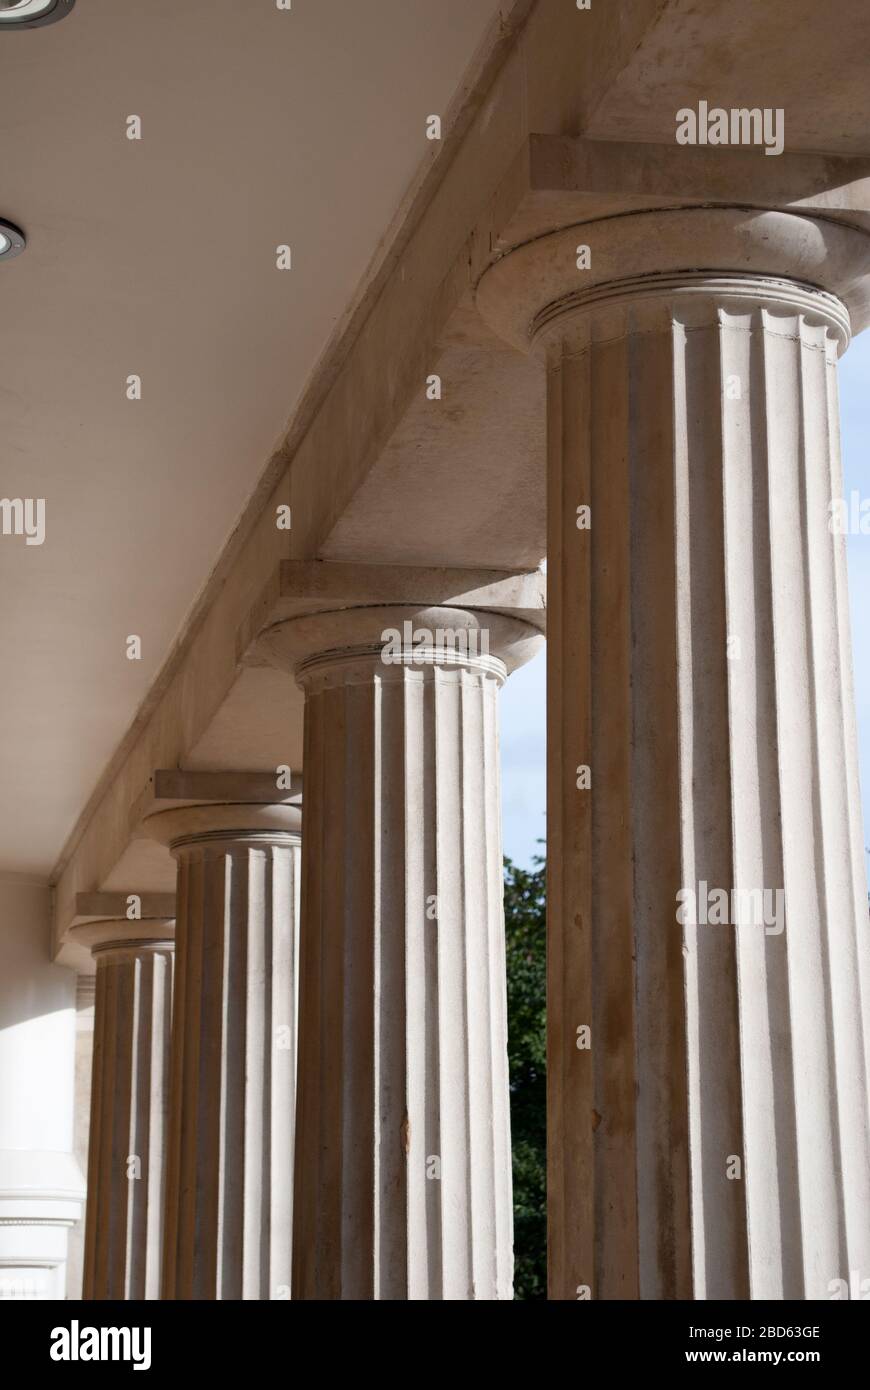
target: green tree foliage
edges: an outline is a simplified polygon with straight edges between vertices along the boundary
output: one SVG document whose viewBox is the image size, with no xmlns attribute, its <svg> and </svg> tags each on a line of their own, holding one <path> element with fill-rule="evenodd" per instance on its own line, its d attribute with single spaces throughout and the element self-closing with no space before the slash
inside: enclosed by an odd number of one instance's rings
<svg viewBox="0 0 870 1390">
<path fill-rule="evenodd" d="M 505 900 L 508 1017 L 514 1200 L 515 1298 L 525 1300 L 546 1299 L 546 885 L 544 860 L 537 856 L 534 869 L 525 870 L 505 859 Z"/>
</svg>

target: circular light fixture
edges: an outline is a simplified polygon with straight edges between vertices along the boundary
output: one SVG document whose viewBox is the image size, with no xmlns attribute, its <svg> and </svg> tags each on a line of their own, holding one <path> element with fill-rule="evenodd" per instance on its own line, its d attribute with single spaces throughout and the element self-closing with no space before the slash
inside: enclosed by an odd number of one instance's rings
<svg viewBox="0 0 870 1390">
<path fill-rule="evenodd" d="M 55 22 L 69 13 L 76 0 L 0 0 L 0 31 L 5 28 L 32 28 Z"/>
<path fill-rule="evenodd" d="M 25 249 L 26 241 L 24 234 L 20 229 L 4 220 L 0 220 L 0 262 L 11 259 L 19 254 Z"/>
</svg>

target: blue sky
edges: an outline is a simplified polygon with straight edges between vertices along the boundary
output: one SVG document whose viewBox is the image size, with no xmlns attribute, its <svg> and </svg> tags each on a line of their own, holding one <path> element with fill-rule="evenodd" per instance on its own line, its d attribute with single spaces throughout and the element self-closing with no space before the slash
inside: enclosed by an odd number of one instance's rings
<svg viewBox="0 0 870 1390">
<path fill-rule="evenodd" d="M 545 727 L 546 659 L 543 650 L 533 661 L 510 678 L 502 692 L 502 780 L 504 853 L 526 868 L 541 848 L 536 842 L 545 836 Z M 845 496 L 855 489 L 862 499 L 870 495 L 868 472 L 870 460 L 870 330 L 855 340 L 840 363 L 840 393 Z M 870 644 L 867 640 L 867 616 L 870 611 L 870 535 L 849 536 L 847 544 L 855 683 L 865 827 L 870 822 L 867 797 L 870 790 Z"/>
<path fill-rule="evenodd" d="M 506 683 L 501 694 L 501 721 L 503 846 L 505 855 L 524 867 L 530 867 L 534 855 L 543 851 L 537 841 L 545 836 L 546 773 L 545 697 L 546 693 L 546 653 L 543 647 L 533 661 L 513 674 Z"/>
</svg>

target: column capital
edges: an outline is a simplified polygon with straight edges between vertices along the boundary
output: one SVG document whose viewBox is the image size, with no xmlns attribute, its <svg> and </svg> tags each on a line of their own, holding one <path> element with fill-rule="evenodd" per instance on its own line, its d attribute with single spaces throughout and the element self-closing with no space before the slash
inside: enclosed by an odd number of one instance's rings
<svg viewBox="0 0 870 1390">
<path fill-rule="evenodd" d="M 302 687 L 367 679 L 376 671 L 383 680 L 403 679 L 406 670 L 441 668 L 464 669 L 491 676 L 502 683 L 508 674 L 531 659 L 544 641 L 540 630 L 523 620 L 492 612 L 454 607 L 407 605 L 353 607 L 299 617 L 275 625 L 262 632 L 258 646 L 263 656 L 279 669 L 290 670 Z"/>
<path fill-rule="evenodd" d="M 174 851 L 188 845 L 211 841 L 220 842 L 234 841 L 274 843 L 298 843 L 301 834 L 302 814 L 300 806 L 287 803 L 263 804 L 244 803 L 193 804 L 160 811 L 146 817 L 142 823 L 142 833 Z"/>
<path fill-rule="evenodd" d="M 504 570 L 442 566 L 416 566 L 303 560 L 282 562 L 240 628 L 237 639 L 238 659 L 249 665 L 270 665 L 292 673 L 309 689 L 315 664 L 326 682 L 353 680 L 353 663 L 359 663 L 358 678 L 368 680 L 376 666 L 397 678 L 403 669 L 449 666 L 487 671 L 499 680 L 531 659 L 540 646 L 546 618 L 546 579 L 543 571 Z M 472 659 L 482 656 L 495 659 L 489 667 Z M 388 643 L 388 661 L 379 660 Z M 480 635 L 486 632 L 485 648 Z"/>
<path fill-rule="evenodd" d="M 167 769 L 155 771 L 138 802 L 134 815 L 140 834 L 174 850 L 184 844 L 213 840 L 255 840 L 280 843 L 298 841 L 301 831 L 301 777 L 296 773 L 278 775 L 279 771 L 221 772 Z M 279 782 L 286 779 L 290 782 L 282 798 Z"/>
<path fill-rule="evenodd" d="M 171 947 L 174 940 L 175 920 L 175 895 L 166 893 L 140 892 L 131 889 L 127 892 L 97 892 L 76 894 L 75 915 L 68 929 L 68 938 L 95 955 L 111 949 L 123 951 Z M 129 916 L 131 901 L 135 900 L 135 916 Z"/>
<path fill-rule="evenodd" d="M 130 919 L 126 918 L 102 918 L 81 922 L 70 929 L 71 938 L 91 951 L 94 957 L 110 954 L 140 953 L 152 950 L 165 950 L 174 947 L 175 931 L 175 918 Z"/>
<path fill-rule="evenodd" d="M 725 206 L 646 211 L 575 224 L 523 244 L 490 266 L 477 285 L 477 305 L 484 319 L 501 337 L 526 352 L 545 345 L 594 311 L 644 303 L 653 314 L 656 302 L 672 302 L 675 296 L 695 301 L 698 324 L 709 321 L 721 302 L 764 301 L 832 328 L 843 352 L 852 333 L 860 332 L 870 318 L 870 236 L 864 231 L 819 217 Z M 583 247 L 588 249 L 586 267 L 579 265 Z"/>
</svg>

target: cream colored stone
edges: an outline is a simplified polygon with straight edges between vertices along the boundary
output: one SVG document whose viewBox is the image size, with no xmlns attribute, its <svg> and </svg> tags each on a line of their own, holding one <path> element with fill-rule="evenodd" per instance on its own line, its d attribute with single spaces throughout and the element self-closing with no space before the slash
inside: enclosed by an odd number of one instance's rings
<svg viewBox="0 0 870 1390">
<path fill-rule="evenodd" d="M 22 591 L 38 603 L 38 612 L 17 600 L 8 606 L 10 628 L 4 650 L 30 653 L 46 676 L 31 687 L 15 685 L 13 730 L 39 727 L 41 738 L 29 740 L 30 760 L 16 756 L 6 785 L 7 807 L 30 806 L 35 820 L 15 819 L 14 854 L 47 868 L 76 806 L 80 817 L 52 872 L 56 906 L 54 949 L 77 961 L 69 932 L 78 891 L 98 885 L 115 888 L 131 880 L 163 889 L 167 854 L 130 834 L 139 819 L 140 797 L 154 767 L 184 762 L 186 769 L 257 768 L 265 776 L 277 762 L 300 766 L 301 700 L 282 676 L 260 667 L 241 667 L 238 634 L 246 631 L 253 601 L 291 553 L 303 568 L 325 560 L 461 566 L 484 563 L 503 567 L 534 565 L 542 553 L 543 369 L 537 358 L 527 361 L 498 344 L 472 303 L 476 281 L 491 260 L 533 235 L 564 225 L 567 202 L 579 211 L 566 222 L 584 221 L 579 239 L 591 234 L 590 218 L 600 219 L 595 261 L 597 279 L 588 280 L 582 305 L 571 281 L 555 286 L 553 261 L 539 281 L 529 270 L 545 248 L 536 246 L 526 261 L 507 256 L 505 270 L 521 266 L 534 321 L 520 325 L 547 338 L 556 363 L 563 358 L 564 379 L 574 381 L 575 359 L 595 364 L 589 381 L 605 383 L 617 405 L 610 434 L 603 424 L 608 404 L 598 399 L 587 422 L 578 395 L 565 411 L 564 457 L 570 462 L 578 450 L 576 435 L 595 422 L 597 495 L 609 506 L 610 464 L 618 478 L 624 450 L 632 459 L 663 455 L 662 430 L 673 430 L 670 393 L 679 367 L 686 382 L 684 422 L 693 457 L 708 447 L 703 430 L 721 430 L 721 416 L 711 408 L 701 427 L 692 413 L 697 397 L 709 404 L 705 382 L 713 371 L 708 310 L 712 303 L 720 316 L 719 368 L 732 359 L 723 349 L 731 332 L 765 345 L 761 365 L 770 360 L 775 388 L 764 378 L 767 397 L 776 389 L 794 409 L 795 379 L 779 358 L 791 343 L 801 368 L 830 351 L 830 334 L 842 338 L 864 322 L 865 305 L 832 268 L 852 232 L 830 231 L 835 219 L 867 224 L 866 177 L 860 160 L 867 147 L 864 55 L 868 13 L 865 0 L 842 0 L 833 24 L 828 9 L 809 0 L 738 0 L 727 8 L 711 0 L 626 0 L 614 24 L 613 6 L 596 3 L 583 14 L 567 0 L 523 0 L 501 5 L 445 123 L 446 140 L 436 149 L 428 149 L 409 193 L 317 366 L 294 356 L 291 378 L 309 381 L 284 438 L 268 462 L 263 451 L 279 429 L 258 415 L 260 404 L 280 398 L 283 367 L 267 382 L 247 365 L 246 390 L 233 395 L 233 429 L 246 420 L 244 401 L 256 409 L 248 422 L 255 456 L 258 449 L 266 470 L 198 599 L 192 600 L 212 561 L 201 551 L 193 557 L 181 546 L 159 548 L 153 527 L 164 508 L 141 509 L 141 551 L 159 566 L 188 566 L 189 616 L 140 707 L 141 686 L 107 673 L 94 633 L 115 630 L 123 605 L 117 584 L 89 596 L 87 635 L 92 660 L 80 648 L 81 626 L 68 621 L 69 607 L 53 603 L 59 583 L 74 597 L 79 559 L 94 552 L 89 524 L 96 518 L 105 534 L 105 508 L 95 510 L 82 526 L 67 527 L 65 549 L 52 551 L 51 583 L 31 585 L 29 561 Z M 713 81 L 722 85 L 720 100 L 741 102 L 760 79 L 765 100 L 787 108 L 787 152 L 779 159 L 765 159 L 761 150 L 679 149 L 671 142 L 673 113 L 691 91 L 702 91 Z M 213 501 L 228 525 L 244 501 L 227 486 L 251 473 L 247 448 L 227 451 L 225 445 L 199 452 L 182 478 L 177 469 L 163 469 L 168 499 L 175 488 L 175 516 L 196 505 L 196 476 L 217 488 Z M 112 70 L 104 58 L 117 38 L 107 31 L 95 48 L 88 39 L 71 65 L 68 55 L 83 38 L 74 24 L 57 31 L 59 46 L 36 74 L 4 73 L 7 99 L 15 101 L 15 82 L 52 91 L 61 73 Z M 75 219 L 70 223 L 85 275 L 56 286 L 59 294 L 47 299 L 64 313 L 82 299 L 82 284 L 112 284 L 104 260 L 127 254 L 123 237 L 111 248 Z M 150 424 L 162 432 L 151 454 L 164 460 L 184 451 L 187 434 L 179 444 L 177 426 L 214 397 L 211 376 L 206 373 L 183 408 L 152 415 Z M 682 218 L 674 204 L 726 201 L 741 207 L 729 216 L 759 230 L 747 259 L 745 239 L 698 233 L 715 223 Z M 52 675 L 58 664 L 83 676 L 63 685 L 64 720 L 76 718 L 74 739 L 41 736 L 53 727 L 48 715 L 59 697 Z M 644 388 L 653 343 L 668 351 L 672 377 L 663 387 L 668 404 L 663 406 Z M 781 204 L 794 208 L 806 201 L 814 212 L 785 259 L 778 244 L 781 227 L 789 237 L 797 224 L 779 221 Z M 5 323 L 16 334 L 16 308 L 27 316 L 31 299 L 28 273 L 11 282 Z M 570 619 L 554 639 L 574 660 L 572 619 L 576 597 L 565 591 L 565 603 L 557 596 L 557 620 Z M 208 275 L 190 289 L 200 325 L 216 312 Z M 169 375 L 185 338 L 183 295 L 163 364 Z M 111 527 L 102 563 L 109 575 L 127 545 L 124 528 Z M 758 438 L 764 436 L 756 381 L 749 411 L 753 475 Z M 675 220 L 639 220 L 620 216 L 645 204 L 672 207 Z M 178 619 L 188 606 L 176 572 L 161 579 Z M 432 370 L 444 377 L 443 408 L 433 409 L 422 388 Z M 819 438 L 811 390 L 800 407 L 808 438 Z M 293 509 L 293 532 L 277 532 L 273 521 L 276 504 Z M 26 354 L 42 350 L 32 333 L 24 349 L 8 356 L 31 379 Z M 81 412 L 73 376 L 67 380 L 66 413 L 78 422 Z M 627 595 L 618 593 L 606 614 L 619 634 Z M 98 84 L 77 115 L 86 122 L 102 109 Z M 71 436 L 45 413 L 39 416 L 48 441 Z M 93 190 L 110 188 L 98 164 L 83 171 Z M 347 667 L 347 684 L 369 680 L 365 659 Z M 692 654 L 716 638 L 697 624 L 692 631 Z M 619 553 L 624 573 L 646 563 L 642 543 L 636 556 Z M 161 603 L 156 627 L 166 645 L 178 625 L 159 626 L 170 610 Z M 209 69 L 193 74 L 176 109 L 181 110 Z M 57 792 L 49 805 L 32 794 L 49 777 Z M 611 681 L 602 677 L 600 708 L 610 717 Z M 854 755 L 846 756 L 853 820 L 855 799 Z M 720 437 L 720 471 L 738 446 Z M 25 141 L 16 152 L 23 170 L 36 165 Z M 317 666 L 317 679 L 329 688 L 332 657 Z M 517 305 L 515 294 L 502 279 L 494 297 Z M 626 361 L 613 367 L 614 342 L 628 344 Z M 855 152 L 849 163 L 816 152 L 832 149 Z M 631 225 L 640 226 L 641 240 L 628 258 Z M 846 741 L 854 741 L 847 700 L 843 721 Z M 729 556 L 740 543 L 731 530 L 722 542 Z M 45 219 L 37 179 L 35 225 Z M 368 220 L 364 235 L 373 247 L 379 227 Z M 768 508 L 761 526 L 774 534 L 775 513 Z M 178 170 L 167 163 L 163 171 L 171 186 L 178 183 Z M 236 342 L 244 342 L 246 309 L 242 305 Z M 264 353 L 256 361 L 283 362 L 282 353 Z M 277 342 L 275 324 L 266 324 L 264 341 Z M 684 329 L 681 359 L 676 357 L 675 332 Z M 95 334 L 105 365 L 108 338 Z M 117 749 L 100 777 L 98 759 Z M 411 666 L 395 679 L 403 685 L 415 674 Z M 658 277 L 654 295 L 639 278 Z M 560 785 L 568 796 L 571 782 L 563 767 Z M 49 201 L 57 202 L 58 179 L 52 178 Z M 104 226 L 96 193 L 91 213 Z M 829 849 L 824 847 L 824 882 L 828 884 Z M 719 270 L 717 284 L 705 276 L 711 264 Z M 247 51 L 257 66 L 257 35 Z M 91 140 L 100 160 L 109 147 Z M 567 492 L 580 475 L 571 464 Z M 216 189 L 214 168 L 202 187 Z M 553 561 L 563 570 L 556 536 Z M 710 252 L 723 248 L 725 257 L 709 261 Z M 577 681 L 568 688 L 568 702 L 578 694 Z M 553 241 L 559 257 L 570 243 Z M 791 42 L 780 43 L 785 19 Z M 154 189 L 136 194 L 154 203 Z M 680 314 L 673 314 L 672 297 L 679 296 Z M 428 596 L 433 605 L 446 597 L 432 592 Z M 58 467 L 66 472 L 68 459 L 60 454 Z M 143 570 L 136 583 L 156 578 Z M 847 1067 L 845 1095 L 854 1080 Z M 285 338 L 289 319 L 278 316 Z M 97 371 L 89 379 L 100 382 L 107 373 Z M 550 142 L 543 158 L 538 140 Z M 270 21 L 261 15 L 260 36 Z M 217 375 L 228 380 L 225 361 Z M 597 574 L 599 588 L 611 578 Z M 96 320 L 107 314 L 97 303 Z M 664 140 L 662 145 L 628 143 Z M 561 710 L 557 692 L 552 710 Z"/>
<path fill-rule="evenodd" d="M 250 804 L 189 805 L 159 812 L 144 821 L 144 832 L 171 848 L 178 863 L 177 956 L 170 1113 L 167 1143 L 166 1218 L 162 1294 L 165 1299 L 282 1299 L 290 1297 L 295 1107 L 298 880 L 300 812 L 297 806 Z"/>
<path fill-rule="evenodd" d="M 549 455 L 549 1179 L 551 1298 L 574 1299 L 585 1286 L 595 1298 L 824 1299 L 850 1269 L 870 1267 L 870 1149 L 865 1042 L 870 1022 L 870 954 L 853 707 L 843 540 L 828 531 L 829 501 L 841 494 L 835 361 L 848 340 L 850 312 L 865 313 L 869 241 L 864 234 L 799 216 L 716 210 L 635 216 L 565 230 L 509 255 L 484 276 L 478 301 L 492 323 L 514 341 L 547 354 Z M 678 892 L 783 890 L 784 930 L 767 930 L 730 910 L 731 925 L 677 924 Z M 578 275 L 572 252 L 580 241 L 592 246 L 592 273 Z M 591 767 L 591 790 L 577 789 L 578 766 Z M 591 1027 L 591 1049 L 577 1048 L 577 1030 Z M 591 527 L 577 529 L 581 506 L 591 507 Z"/>
<path fill-rule="evenodd" d="M 90 1300 L 152 1300 L 159 1297 L 161 1264 L 174 949 L 174 919 L 130 920 L 126 918 L 83 923 L 74 929 L 77 939 L 92 951 L 96 964 L 96 1000 L 94 1025 L 83 1297 Z"/>
<path fill-rule="evenodd" d="M 540 647 L 540 633 L 514 618 L 456 609 L 364 608 L 303 618 L 269 629 L 263 640 L 274 661 L 293 670 L 306 695 L 299 1087 L 293 1297 L 304 1299 L 511 1299 L 513 1260 L 497 700 L 506 673 Z M 404 623 L 430 639 L 401 650 L 393 664 L 382 659 L 386 631 L 404 631 Z M 438 630 L 487 638 L 488 654 L 462 654 L 438 644 Z"/>
</svg>

